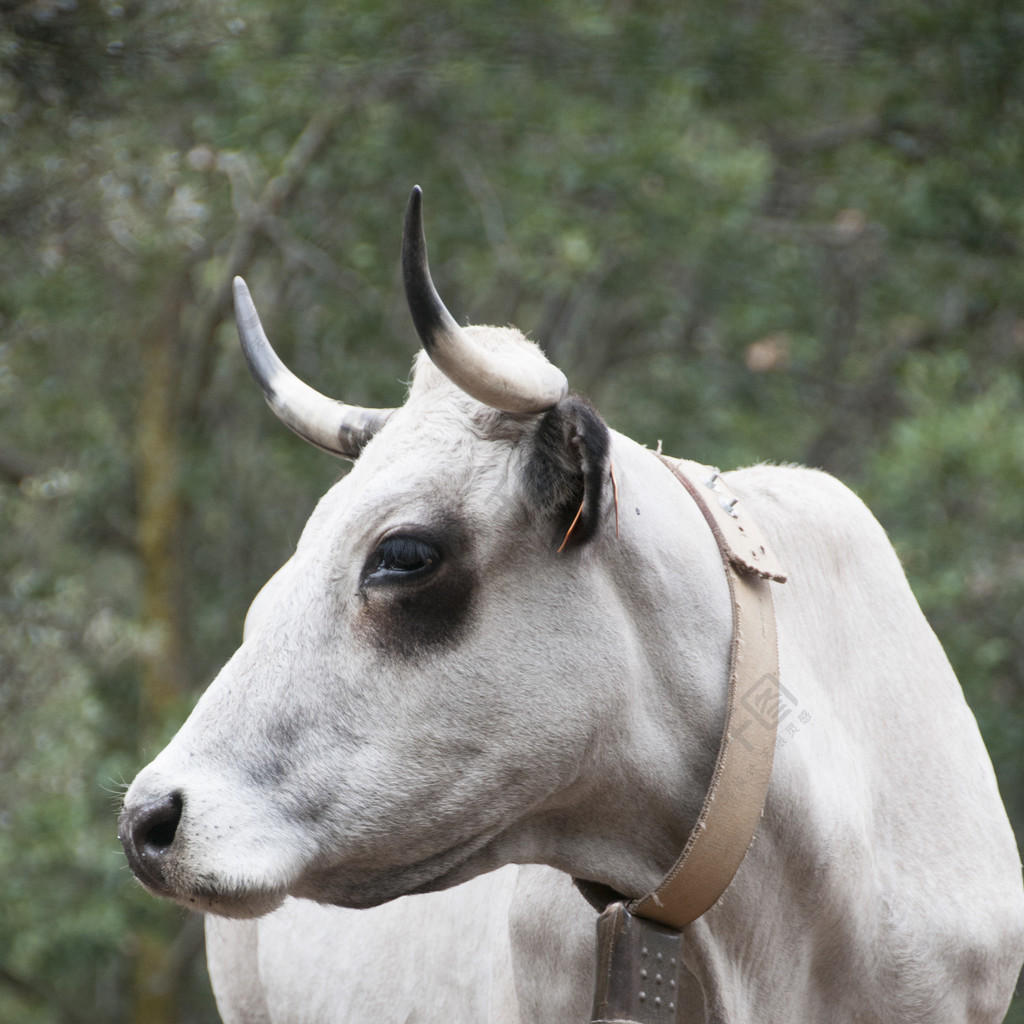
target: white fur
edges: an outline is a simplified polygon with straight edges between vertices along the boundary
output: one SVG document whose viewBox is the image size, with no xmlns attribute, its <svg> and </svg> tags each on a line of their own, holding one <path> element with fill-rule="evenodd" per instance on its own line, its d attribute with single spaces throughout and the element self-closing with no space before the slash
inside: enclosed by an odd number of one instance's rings
<svg viewBox="0 0 1024 1024">
<path fill-rule="evenodd" d="M 637 896 L 654 886 L 677 855 L 700 805 L 722 722 L 732 616 L 720 556 L 700 512 L 654 454 L 613 433 L 612 456 L 619 488 L 619 539 L 610 502 L 598 536 L 576 553 L 556 557 L 520 483 L 536 419 L 505 417 L 476 405 L 421 360 L 409 399 L 312 515 L 294 557 L 253 603 L 245 640 L 170 745 L 135 781 L 125 802 L 144 804 L 177 788 L 186 800 L 174 860 L 175 899 L 242 919 L 285 903 L 259 921 L 208 918 L 209 963 L 221 1013 L 227 1022 L 431 1020 L 459 1023 L 584 1020 L 589 1007 L 594 914 L 557 868 Z M 682 1019 L 722 1022 L 1001 1021 L 1024 954 L 1024 900 L 1017 851 L 978 730 L 942 650 L 918 608 L 885 534 L 857 498 L 829 476 L 804 469 L 760 467 L 730 474 L 730 485 L 754 514 L 791 574 L 775 591 L 785 716 L 764 818 L 741 870 L 719 904 L 686 930 Z M 392 526 L 428 523 L 448 507 L 470 523 L 478 586 L 473 627 L 459 643 L 410 659 L 385 658 L 358 639 L 358 573 L 368 552 Z M 360 906 L 385 902 L 372 911 L 322 907 L 293 896 Z M 430 883 L 454 888 L 396 899 Z"/>
</svg>

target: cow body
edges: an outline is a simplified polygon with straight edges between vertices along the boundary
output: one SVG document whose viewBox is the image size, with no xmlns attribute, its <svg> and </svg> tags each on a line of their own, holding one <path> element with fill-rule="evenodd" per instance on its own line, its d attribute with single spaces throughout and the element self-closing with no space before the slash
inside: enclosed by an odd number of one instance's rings
<svg viewBox="0 0 1024 1024">
<path fill-rule="evenodd" d="M 594 912 L 570 886 L 570 875 L 636 898 L 654 889 L 682 849 L 705 795 L 723 727 L 734 619 L 720 551 L 700 510 L 657 455 L 609 429 L 583 400 L 564 396 L 564 379 L 518 331 L 456 327 L 429 282 L 414 193 L 404 258 L 410 303 L 424 346 L 406 405 L 388 414 L 356 409 L 338 450 L 357 462 L 318 504 L 292 557 L 252 604 L 244 640 L 168 747 L 139 775 L 126 794 L 120 833 L 133 870 L 151 891 L 232 921 L 210 920 L 210 966 L 226 1021 L 584 1021 L 590 1000 Z M 1024 901 L 1018 853 L 976 724 L 883 531 L 856 497 L 826 474 L 797 468 L 759 467 L 728 474 L 729 483 L 787 568 L 790 582 L 774 588 L 782 685 L 779 743 L 762 820 L 739 872 L 716 906 L 685 929 L 680 1021 L 995 1022 L 1003 1017 L 1024 953 Z M 307 397 L 258 340 L 249 360 L 281 418 L 322 448 L 334 445 L 336 406 Z M 252 309 L 239 316 L 243 336 L 262 334 Z"/>
<path fill-rule="evenodd" d="M 920 612 L 882 530 L 855 496 L 823 473 L 766 467 L 729 474 L 730 486 L 750 504 L 790 572 L 790 583 L 775 589 L 784 693 L 779 747 L 763 821 L 740 872 L 718 905 L 687 929 L 682 1021 L 1001 1021 L 1021 959 L 1024 913 L 1016 849 L 977 728 L 940 646 Z M 592 991 L 594 912 L 561 872 L 529 867 L 492 872 L 451 891 L 404 899 L 375 910 L 347 911 L 292 900 L 267 918 L 252 922 L 209 920 L 210 966 L 225 1021 L 375 1020 L 540 1021 L 585 1020 Z M 690 500 L 652 454 L 617 437 L 613 458 L 620 481 L 621 538 L 607 537 L 604 557 L 626 568 L 638 554 L 625 535 L 657 500 L 665 546 L 685 551 L 703 525 L 682 512 Z M 643 639 L 670 678 L 688 633 L 678 605 L 650 593 L 623 598 Z M 266 992 L 266 1016 L 234 1015 L 236 985 L 244 995 Z M 625 688 L 642 678 L 634 664 L 621 679 Z M 655 584 L 663 595 L 673 587 L 667 576 Z M 724 702 L 724 674 L 716 694 Z M 666 765 L 679 753 L 665 750 Z M 244 970 L 235 958 L 246 950 Z"/>
</svg>

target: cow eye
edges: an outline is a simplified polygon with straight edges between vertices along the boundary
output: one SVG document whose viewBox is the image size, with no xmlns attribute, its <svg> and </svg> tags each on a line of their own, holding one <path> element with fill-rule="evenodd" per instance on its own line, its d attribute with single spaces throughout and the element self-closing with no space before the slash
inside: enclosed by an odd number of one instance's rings
<svg viewBox="0 0 1024 1024">
<path fill-rule="evenodd" d="M 399 535 L 387 538 L 378 546 L 367 562 L 363 576 L 363 584 L 399 582 L 420 578 L 432 572 L 440 562 L 440 554 L 434 545 L 419 538 Z"/>
</svg>

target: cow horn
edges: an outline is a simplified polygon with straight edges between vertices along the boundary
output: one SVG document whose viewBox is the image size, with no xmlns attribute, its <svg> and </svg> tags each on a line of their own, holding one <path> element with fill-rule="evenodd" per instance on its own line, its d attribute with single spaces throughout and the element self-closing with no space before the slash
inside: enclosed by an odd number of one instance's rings
<svg viewBox="0 0 1024 1024">
<path fill-rule="evenodd" d="M 371 409 L 348 405 L 322 395 L 298 379 L 283 363 L 270 345 L 245 282 L 241 277 L 234 277 L 234 301 L 237 328 L 246 360 L 269 405 L 279 419 L 303 439 L 331 454 L 354 460 L 391 414 L 392 409 Z"/>
<path fill-rule="evenodd" d="M 564 373 L 542 359 L 518 359 L 483 349 L 458 325 L 437 294 L 430 275 L 422 219 L 422 191 L 417 185 L 410 196 L 405 219 L 402 255 L 403 277 L 408 305 L 419 337 L 430 359 L 449 379 L 470 396 L 491 407 L 510 413 L 538 413 L 551 408 L 567 395 L 568 387 Z"/>
</svg>

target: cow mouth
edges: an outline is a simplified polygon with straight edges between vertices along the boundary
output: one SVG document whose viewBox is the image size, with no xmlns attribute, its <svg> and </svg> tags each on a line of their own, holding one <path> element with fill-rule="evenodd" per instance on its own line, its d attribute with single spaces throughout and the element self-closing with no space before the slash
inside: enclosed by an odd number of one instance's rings
<svg viewBox="0 0 1024 1024">
<path fill-rule="evenodd" d="M 244 885 L 221 885 L 212 880 L 195 881 L 184 885 L 152 875 L 145 866 L 138 866 L 132 862 L 132 869 L 137 879 L 145 889 L 153 894 L 170 900 L 189 910 L 232 918 L 256 918 L 271 912 L 281 905 L 287 895 L 285 891 L 277 889 L 252 888 Z"/>
<path fill-rule="evenodd" d="M 287 892 L 283 889 L 253 885 L 249 880 L 227 883 L 209 876 L 189 879 L 183 883 L 178 880 L 163 882 L 159 887 L 152 885 L 148 879 L 137 873 L 137 878 L 145 888 L 156 895 L 169 899 L 189 910 L 237 919 L 246 919 L 260 917 L 278 908 L 287 896 Z"/>
<path fill-rule="evenodd" d="M 177 879 L 167 879 L 161 876 L 154 877 L 146 865 L 131 863 L 132 869 L 143 888 L 156 895 L 170 900 L 189 910 L 232 918 L 256 918 L 271 912 L 281 905 L 287 894 L 284 890 L 249 886 L 245 884 L 223 884 L 212 878 L 192 879 L 183 884 Z"/>
</svg>

